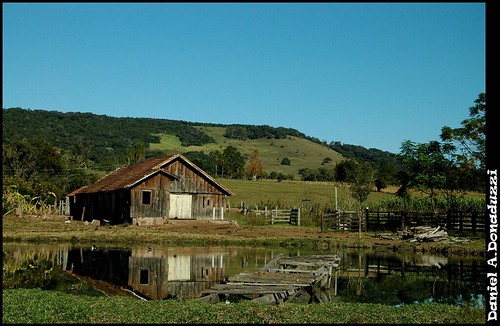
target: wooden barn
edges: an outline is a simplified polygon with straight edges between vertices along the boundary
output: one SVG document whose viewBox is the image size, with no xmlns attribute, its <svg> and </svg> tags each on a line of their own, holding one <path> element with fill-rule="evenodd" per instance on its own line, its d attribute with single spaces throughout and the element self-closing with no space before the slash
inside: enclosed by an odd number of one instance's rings
<svg viewBox="0 0 500 326">
<path fill-rule="evenodd" d="M 155 158 L 131 166 L 123 167 L 112 172 L 90 185 L 78 189 L 68 194 L 69 212 L 73 219 L 85 221 L 97 220 L 113 224 L 130 223 L 139 224 L 160 224 L 169 219 L 200 219 L 205 220 L 224 219 L 224 210 L 226 206 L 226 197 L 234 195 L 231 191 L 219 183 L 212 177 L 181 154 L 177 154 L 164 158 Z"/>
</svg>

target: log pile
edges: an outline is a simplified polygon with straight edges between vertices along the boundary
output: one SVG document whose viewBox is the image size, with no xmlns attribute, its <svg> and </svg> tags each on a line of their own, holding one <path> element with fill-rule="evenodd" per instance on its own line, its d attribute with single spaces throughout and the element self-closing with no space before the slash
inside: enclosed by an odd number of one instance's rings
<svg viewBox="0 0 500 326">
<path fill-rule="evenodd" d="M 435 227 L 421 226 L 416 226 L 410 228 L 403 231 L 401 238 L 404 239 L 409 239 L 410 242 L 469 242 L 470 240 L 466 239 L 462 239 L 455 237 L 450 237 L 447 232 L 445 227 L 439 226 Z"/>
</svg>

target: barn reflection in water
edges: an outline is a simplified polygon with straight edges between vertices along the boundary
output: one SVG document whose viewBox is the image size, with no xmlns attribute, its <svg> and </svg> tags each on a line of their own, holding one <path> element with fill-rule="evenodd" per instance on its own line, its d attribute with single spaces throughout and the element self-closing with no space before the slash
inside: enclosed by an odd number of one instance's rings
<svg viewBox="0 0 500 326">
<path fill-rule="evenodd" d="M 169 248 L 155 249 L 150 248 L 142 249 L 100 249 L 94 247 L 90 249 L 71 249 L 68 254 L 66 270 L 81 276 L 88 276 L 95 280 L 101 280 L 121 288 L 126 289 L 146 299 L 155 300 L 172 299 L 187 299 L 200 297 L 203 291 L 224 280 L 224 259 L 230 255 L 230 251 L 198 250 L 188 249 L 184 252 L 178 248 L 174 250 Z"/>
</svg>

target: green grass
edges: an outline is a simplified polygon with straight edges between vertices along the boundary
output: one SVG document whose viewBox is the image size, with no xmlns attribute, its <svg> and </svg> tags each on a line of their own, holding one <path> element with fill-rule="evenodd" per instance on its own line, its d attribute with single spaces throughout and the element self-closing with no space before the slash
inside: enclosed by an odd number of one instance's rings
<svg viewBox="0 0 500 326">
<path fill-rule="evenodd" d="M 3 289 L 2 320 L 3 324 L 52 324 L 56 323 L 103 324 L 121 323 L 130 324 L 166 324 L 183 323 L 224 324 L 228 323 L 249 324 L 275 323 L 288 324 L 294 323 L 357 324 L 401 324 L 405 323 L 418 324 L 485 324 L 485 310 L 466 306 L 454 306 L 432 303 L 408 305 L 397 307 L 375 304 L 364 304 L 341 302 L 336 302 L 321 304 L 298 304 L 264 305 L 248 302 L 225 304 L 226 303 L 209 304 L 194 300 L 180 301 L 171 300 L 155 301 L 141 301 L 131 297 L 120 296 L 106 297 L 98 297 L 66 294 L 61 292 L 36 289 Z"/>
<path fill-rule="evenodd" d="M 199 146 L 191 146 L 185 147 L 181 146 L 180 140 L 176 136 L 163 134 L 159 134 L 161 140 L 160 143 L 150 144 L 150 149 L 157 150 L 163 150 L 170 154 L 179 153 L 185 153 L 191 151 L 202 151 L 206 154 L 216 150 L 222 151 L 229 146 L 234 146 L 244 155 L 248 155 L 254 150 L 258 150 L 259 156 L 263 163 L 265 172 L 269 173 L 273 171 L 287 175 L 294 175 L 296 180 L 301 180 L 297 170 L 304 168 L 316 169 L 321 167 L 328 168 L 334 168 L 335 164 L 343 160 L 342 155 L 326 146 L 315 143 L 306 139 L 290 136 L 284 139 L 260 139 L 243 141 L 234 139 L 228 139 L 223 136 L 225 129 L 224 127 L 215 127 L 199 126 L 198 128 L 213 138 L 217 142 Z M 286 157 L 291 161 L 291 165 L 281 165 L 281 160 Z M 328 157 L 333 160 L 329 163 L 322 165 L 323 159 Z"/>
<path fill-rule="evenodd" d="M 228 179 L 218 179 L 217 181 L 228 188 L 236 194 L 227 198 L 231 207 L 240 207 L 243 201 L 250 209 L 255 209 L 255 205 L 262 210 L 267 205 L 269 209 L 276 207 L 281 208 L 289 208 L 296 207 L 309 208 L 316 204 L 322 207 L 329 205 L 335 208 L 335 187 L 337 187 L 337 205 L 340 210 L 349 210 L 353 209 L 355 204 L 350 195 L 350 191 L 348 187 L 339 183 L 329 182 L 288 181 L 264 180 L 252 181 L 250 180 Z M 372 191 L 368 197 L 367 202 L 377 201 L 386 198 L 392 198 L 395 196 L 389 193 Z"/>
</svg>

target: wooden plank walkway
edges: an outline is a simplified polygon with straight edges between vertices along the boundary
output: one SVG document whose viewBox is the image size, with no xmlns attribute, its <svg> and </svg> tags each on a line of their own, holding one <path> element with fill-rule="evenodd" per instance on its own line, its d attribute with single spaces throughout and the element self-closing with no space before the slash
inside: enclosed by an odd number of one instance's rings
<svg viewBox="0 0 500 326">
<path fill-rule="evenodd" d="M 223 300 L 227 300 L 230 296 L 234 296 L 263 303 L 274 304 L 280 304 L 285 302 L 289 302 L 298 296 L 305 294 L 309 295 L 309 303 L 324 301 L 324 295 L 318 295 L 314 287 L 318 284 L 321 292 L 329 288 L 333 268 L 337 269 L 339 265 L 340 259 L 337 255 L 314 255 L 306 256 L 286 257 L 279 253 L 258 272 L 248 273 L 244 272 L 229 278 L 227 283 L 218 284 L 202 293 L 206 296 L 199 299 L 208 302 L 214 303 Z"/>
</svg>

